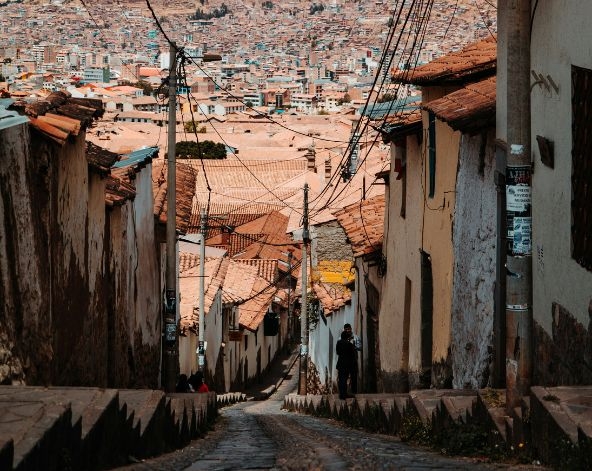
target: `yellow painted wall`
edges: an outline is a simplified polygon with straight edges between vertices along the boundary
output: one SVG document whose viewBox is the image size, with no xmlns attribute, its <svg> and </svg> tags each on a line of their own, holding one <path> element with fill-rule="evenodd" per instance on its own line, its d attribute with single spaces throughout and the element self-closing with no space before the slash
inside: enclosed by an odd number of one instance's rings
<svg viewBox="0 0 592 471">
<path fill-rule="evenodd" d="M 406 138 L 406 211 L 405 218 L 400 217 L 402 197 L 402 180 L 398 180 L 392 164 L 390 174 L 390 182 L 386 192 L 386 201 L 387 213 L 385 223 L 385 237 L 384 252 L 387 259 L 387 271 L 382 281 L 379 327 L 380 357 L 383 381 L 385 390 L 393 390 L 397 375 L 419 366 L 420 346 L 417 340 L 410 343 L 408 354 L 404 352 L 404 325 L 405 281 L 407 277 L 411 282 L 411 293 L 409 339 L 419 339 L 420 321 L 420 263 L 419 248 L 421 244 L 421 234 L 423 207 L 422 176 L 422 151 L 416 135 Z M 394 145 L 391 149 L 391 162 L 394 158 Z"/>
<path fill-rule="evenodd" d="M 446 358 L 450 341 L 450 336 L 453 269 L 454 263 L 452 237 L 452 226 L 455 201 L 455 194 L 460 138 L 460 133 L 452 130 L 446 123 L 436 119 L 436 165 L 435 188 L 434 196 L 429 198 L 429 159 L 427 149 L 425 151 L 424 179 L 425 199 L 424 224 L 422 234 L 422 249 L 431 256 L 433 280 L 433 361 L 437 362 Z M 424 135 L 428 137 L 428 113 L 423 111 Z M 428 145 L 427 138 L 423 144 Z"/>
</svg>

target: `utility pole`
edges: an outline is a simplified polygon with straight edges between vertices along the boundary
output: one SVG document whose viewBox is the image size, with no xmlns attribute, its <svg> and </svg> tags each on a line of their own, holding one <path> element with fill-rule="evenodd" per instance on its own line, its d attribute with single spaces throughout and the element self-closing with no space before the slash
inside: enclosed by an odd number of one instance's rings
<svg viewBox="0 0 592 471">
<path fill-rule="evenodd" d="M 291 305 L 291 296 L 292 260 L 293 256 L 292 249 L 288 249 L 288 335 L 290 352 L 293 345 L 292 341 L 294 334 L 294 332 Z"/>
<path fill-rule="evenodd" d="M 514 0 L 510 2 L 500 2 L 500 13 L 505 15 L 505 24 L 507 29 L 506 46 L 507 72 L 506 76 L 507 104 L 507 149 L 505 175 L 507 236 L 506 285 L 506 408 L 509 413 L 520 404 L 522 396 L 529 394 L 532 374 L 532 294 L 531 177 L 530 94 L 530 34 L 531 0 Z"/>
<path fill-rule="evenodd" d="M 203 372 L 205 363 L 204 332 L 204 320 L 205 276 L 205 245 L 207 221 L 206 220 L 207 216 L 204 208 L 202 208 L 200 212 L 200 258 L 199 281 L 199 325 L 197 354 L 198 358 L 198 371 Z"/>
<path fill-rule="evenodd" d="M 176 215 L 176 158 L 175 154 L 176 140 L 176 82 L 177 50 L 175 44 L 171 42 L 169 72 L 168 149 L 167 172 L 167 214 L 166 237 L 166 280 L 165 303 L 163 311 L 163 323 L 164 327 L 163 338 L 163 385 L 166 392 L 174 392 L 179 365 L 178 358 L 176 281 L 177 274 Z"/>
<path fill-rule="evenodd" d="M 308 184 L 305 183 L 304 188 L 303 223 L 303 228 L 302 237 L 303 241 L 302 250 L 302 284 L 301 311 L 301 338 L 299 376 L 299 395 L 307 395 L 307 379 L 308 349 L 309 333 L 308 329 L 307 296 L 308 285 L 307 276 L 307 245 L 310 241 L 308 222 Z"/>
</svg>

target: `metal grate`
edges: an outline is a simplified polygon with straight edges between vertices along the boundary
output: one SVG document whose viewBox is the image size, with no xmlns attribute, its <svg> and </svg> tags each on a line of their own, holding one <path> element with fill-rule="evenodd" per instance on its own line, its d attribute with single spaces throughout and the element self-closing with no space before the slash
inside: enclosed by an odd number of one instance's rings
<svg viewBox="0 0 592 471">
<path fill-rule="evenodd" d="M 592 204 L 592 156 L 591 152 L 592 144 L 592 70 L 572 66 L 572 138 L 573 142 L 572 155 L 572 257 L 581 265 L 588 270 L 592 270 Z"/>
</svg>

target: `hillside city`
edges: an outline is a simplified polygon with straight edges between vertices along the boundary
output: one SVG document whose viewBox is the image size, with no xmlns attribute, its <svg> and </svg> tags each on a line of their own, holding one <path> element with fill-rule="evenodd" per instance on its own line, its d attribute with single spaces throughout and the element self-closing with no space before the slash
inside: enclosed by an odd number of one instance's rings
<svg viewBox="0 0 592 471">
<path fill-rule="evenodd" d="M 333 1 L 316 10 L 313 2 L 243 2 L 231 0 L 225 3 L 215 1 L 154 3 L 153 8 L 168 36 L 191 57 L 198 59 L 208 53 L 221 54 L 221 63 L 207 64 L 198 70 L 192 62 L 186 65 L 186 81 L 202 110 L 220 115 L 246 112 L 246 104 L 273 111 L 277 107 L 289 107 L 305 114 L 315 114 L 322 110 L 335 113 L 352 106 L 361 106 L 367 98 L 386 43 L 393 2 L 365 2 Z M 20 96 L 33 96 L 64 89 L 78 97 L 120 98 L 116 104 L 127 112 L 159 111 L 159 103 L 133 91 L 113 88 L 123 83 L 130 84 L 142 81 L 157 89 L 166 73 L 169 60 L 167 41 L 159 31 L 151 13 L 144 2 L 100 2 L 91 4 L 77 1 L 19 2 L 9 0 L 1 5 L 0 31 L 1 86 Z M 490 2 L 469 0 L 454 2 L 434 1 L 429 24 L 417 63 L 425 63 L 446 52 L 457 51 L 465 45 L 495 32 L 495 8 Z M 398 52 L 389 67 L 381 68 L 384 75 L 391 68 L 403 67 L 403 52 Z M 420 24 L 421 18 L 412 18 L 407 25 L 410 30 Z M 226 13 L 220 17 L 212 16 L 220 10 Z M 404 51 L 400 44 L 395 49 Z"/>
<path fill-rule="evenodd" d="M 192 2 L 155 0 L 0 0 L 0 470 L 115 469 L 404 469 L 591 469 L 592 451 L 592 205 L 590 143 L 592 116 L 592 60 L 589 56 L 591 3 L 476 0 L 197 0 Z"/>
</svg>

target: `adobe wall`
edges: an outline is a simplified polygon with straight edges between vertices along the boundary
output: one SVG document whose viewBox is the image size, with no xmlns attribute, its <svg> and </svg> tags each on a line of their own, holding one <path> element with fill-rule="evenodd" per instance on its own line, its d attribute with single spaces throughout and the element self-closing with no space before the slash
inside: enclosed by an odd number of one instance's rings
<svg viewBox="0 0 592 471">
<path fill-rule="evenodd" d="M 0 352 L 2 360 L 0 367 L 0 383 L 5 384 L 24 381 L 36 383 L 47 383 L 52 378 L 47 366 L 51 361 L 54 355 L 51 339 L 51 314 L 49 293 L 51 284 L 47 211 L 48 201 L 47 188 L 50 154 L 46 152 L 37 153 L 33 159 L 29 148 L 30 134 L 28 123 L 0 130 L 0 140 L 3 144 L 0 148 L 0 300 Z"/>
<path fill-rule="evenodd" d="M 588 323 L 584 324 L 577 320 L 587 313 L 583 313 L 575 316 L 564 307 L 557 303 L 553 303 L 549 309 L 553 320 L 551 334 L 535 320 L 534 325 L 534 350 L 533 373 L 533 385 L 546 386 L 591 385 L 592 381 L 592 294 L 590 292 L 590 302 L 587 312 Z"/>
<path fill-rule="evenodd" d="M 23 125 L 2 130 L 0 153 L 0 297 L 3 301 L 0 305 L 0 382 L 22 381 L 28 384 L 128 387 L 157 387 L 160 350 L 160 266 L 154 240 L 152 197 L 140 188 L 145 207 L 135 209 L 132 201 L 111 212 L 105 208 L 105 181 L 89 170 L 86 158 L 84 132 L 61 147 Z"/>
<path fill-rule="evenodd" d="M 496 270 L 495 248 L 496 244 L 496 191 L 494 182 L 495 159 L 493 142 L 494 138 L 493 129 L 486 134 L 474 136 L 463 135 L 459 159 L 460 163 L 457 176 L 457 194 L 453 225 L 453 243 L 456 256 L 453 283 L 451 343 L 452 384 L 454 388 L 468 388 L 477 389 L 487 387 L 489 378 L 489 365 L 492 360 L 493 350 L 494 289 Z"/>
</svg>

